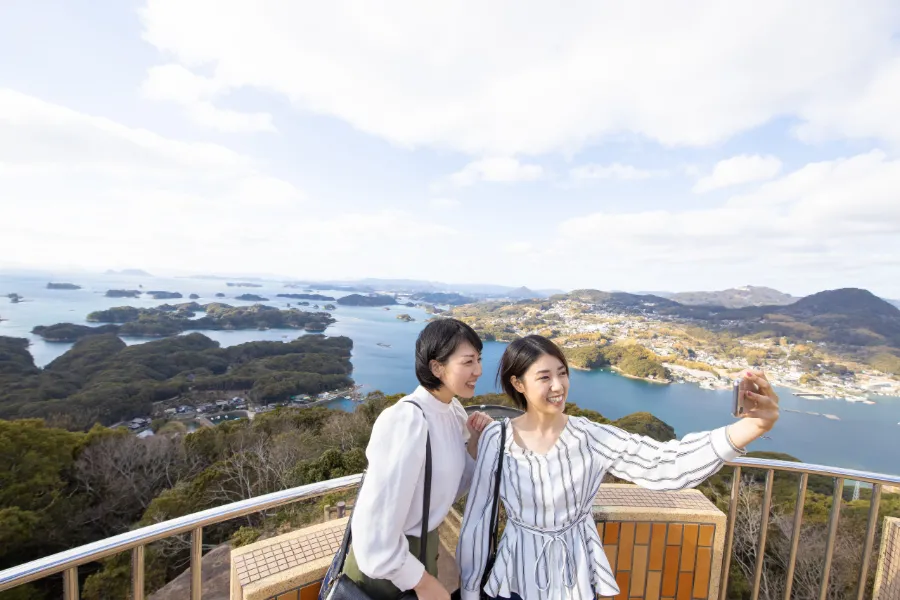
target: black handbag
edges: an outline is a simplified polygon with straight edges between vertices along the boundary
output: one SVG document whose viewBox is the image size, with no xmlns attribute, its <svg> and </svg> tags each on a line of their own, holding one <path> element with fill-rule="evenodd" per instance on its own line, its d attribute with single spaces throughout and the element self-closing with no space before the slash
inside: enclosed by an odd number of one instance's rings
<svg viewBox="0 0 900 600">
<path fill-rule="evenodd" d="M 372 600 L 366 592 L 344 573 L 343 569 L 352 539 L 351 524 L 353 516 L 351 512 L 342 542 L 322 582 L 318 598 L 322 600 Z M 427 565 L 427 543 L 430 503 L 432 468 L 432 456 L 430 440 L 430 433 L 426 428 L 426 447 L 421 540 L 419 558 L 423 565 Z M 414 590 L 408 590 L 403 592 L 398 596 L 398 600 L 409 600 L 418 599 Z M 421 406 L 413 401 L 407 401 L 421 410 L 425 414 Z M 361 491 L 365 476 L 365 472 L 359 486 Z"/>
<path fill-rule="evenodd" d="M 499 511 L 499 498 L 503 459 L 505 451 L 505 442 L 508 419 L 502 422 L 497 467 L 495 475 L 493 494 L 493 501 L 491 515 L 488 554 L 479 590 L 479 600 L 496 600 L 484 591 L 496 560 L 498 541 Z M 457 589 L 451 596 L 451 600 L 461 600 L 461 590 Z"/>
</svg>

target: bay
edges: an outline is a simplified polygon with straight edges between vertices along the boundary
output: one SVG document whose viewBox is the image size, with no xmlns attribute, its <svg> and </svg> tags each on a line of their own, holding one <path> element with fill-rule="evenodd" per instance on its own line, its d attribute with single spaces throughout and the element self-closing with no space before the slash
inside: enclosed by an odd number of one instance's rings
<svg viewBox="0 0 900 600">
<path fill-rule="evenodd" d="M 107 289 L 133 289 L 178 291 L 186 297 L 169 303 L 187 302 L 189 293 L 200 294 L 200 304 L 218 300 L 235 306 L 254 304 L 233 299 L 246 292 L 270 298 L 269 305 L 283 307 L 296 301 L 275 297 L 279 293 L 301 293 L 305 290 L 284 288 L 282 282 L 256 281 L 262 288 L 227 287 L 224 281 L 190 278 L 158 278 L 49 273 L 0 273 L 0 335 L 29 338 L 36 363 L 42 367 L 71 348 L 71 344 L 49 343 L 29 333 L 34 326 L 66 322 L 88 324 L 85 318 L 90 311 L 125 305 L 149 307 L 165 303 L 151 298 L 129 299 L 105 298 Z M 874 405 L 853 404 L 842 400 L 813 400 L 795 397 L 788 389 L 778 388 L 783 414 L 768 439 L 757 440 L 749 449 L 788 453 L 807 462 L 900 475 L 900 398 L 873 396 Z M 609 371 L 572 371 L 569 401 L 614 419 L 639 411 L 647 411 L 674 427 L 678 436 L 725 425 L 733 421 L 730 415 L 730 392 L 704 390 L 693 384 L 661 385 L 627 378 Z M 386 393 L 409 393 L 417 384 L 413 368 L 415 338 L 430 316 L 420 308 L 398 306 L 384 308 L 339 306 L 333 313 L 338 322 L 328 328 L 326 335 L 344 335 L 353 339 L 353 379 L 367 391 L 380 390 Z M 224 346 L 258 340 L 287 341 L 300 335 L 295 331 L 201 331 Z M 505 343 L 486 342 L 483 354 L 484 372 L 475 390 L 478 394 L 499 392 L 494 380 Z M 82 290 L 46 290 L 47 281 L 70 282 L 83 286 Z M 18 293 L 26 300 L 17 304 L 4 302 L 6 293 Z M 339 297 L 347 292 L 316 289 L 316 293 Z M 405 312 L 417 320 L 411 323 L 399 321 L 395 316 Z M 344 401 L 331 406 L 352 411 L 353 403 Z M 837 416 L 840 421 L 810 414 L 806 411 Z M 126 344 L 140 343 L 148 340 L 125 338 Z M 227 298 L 214 298 L 217 291 L 226 294 Z"/>
</svg>

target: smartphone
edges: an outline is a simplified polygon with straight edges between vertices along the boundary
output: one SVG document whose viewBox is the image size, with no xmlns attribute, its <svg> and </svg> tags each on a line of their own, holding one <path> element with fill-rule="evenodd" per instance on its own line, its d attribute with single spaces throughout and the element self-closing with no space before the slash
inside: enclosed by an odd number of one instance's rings
<svg viewBox="0 0 900 600">
<path fill-rule="evenodd" d="M 745 416 L 746 412 L 746 391 L 756 391 L 757 386 L 751 382 L 743 378 L 733 380 L 732 391 L 733 396 L 732 403 L 732 415 L 737 418 Z"/>
</svg>

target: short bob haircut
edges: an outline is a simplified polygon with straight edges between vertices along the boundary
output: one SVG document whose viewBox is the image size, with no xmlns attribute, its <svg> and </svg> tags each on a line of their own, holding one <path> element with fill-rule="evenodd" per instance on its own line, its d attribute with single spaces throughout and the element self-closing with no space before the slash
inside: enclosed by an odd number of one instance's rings
<svg viewBox="0 0 900 600">
<path fill-rule="evenodd" d="M 480 354 L 483 347 L 482 341 L 474 330 L 468 325 L 458 320 L 451 318 L 440 318 L 429 323 L 420 333 L 416 341 L 415 360 L 415 371 L 417 379 L 424 388 L 430 391 L 439 390 L 444 384 L 433 374 L 430 365 L 432 360 L 445 364 L 449 358 L 463 342 L 469 342 Z"/>
<path fill-rule="evenodd" d="M 520 409 L 527 411 L 527 401 L 524 395 L 515 389 L 511 381 L 512 376 L 521 379 L 532 365 L 543 355 L 549 355 L 559 359 L 569 375 L 569 365 L 563 353 L 558 346 L 546 338 L 538 335 L 529 335 L 509 343 L 501 358 L 497 378 L 505 394 L 509 396 Z"/>
</svg>

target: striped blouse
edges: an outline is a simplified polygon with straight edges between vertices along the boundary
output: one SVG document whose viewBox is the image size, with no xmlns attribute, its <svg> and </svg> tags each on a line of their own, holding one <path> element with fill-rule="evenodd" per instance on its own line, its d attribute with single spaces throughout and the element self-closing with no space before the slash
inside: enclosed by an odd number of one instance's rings
<svg viewBox="0 0 900 600">
<path fill-rule="evenodd" d="M 487 555 L 493 485 L 499 450 L 500 427 L 507 427 L 500 496 L 507 513 L 507 524 L 498 545 L 497 558 L 484 591 L 490 596 L 510 597 L 514 591 L 525 600 L 551 600 L 564 599 L 591 600 L 597 596 L 616 596 L 620 591 L 602 546 L 592 515 L 593 501 L 606 472 L 653 490 L 676 490 L 694 487 L 719 470 L 724 462 L 744 453 L 732 444 L 724 427 L 710 431 L 690 434 L 681 439 L 663 443 L 580 417 L 570 417 L 554 446 L 545 454 L 536 454 L 515 443 L 510 421 L 490 423 L 481 436 L 472 487 L 469 494 L 457 550 L 460 571 L 462 600 L 477 600 Z"/>
</svg>

